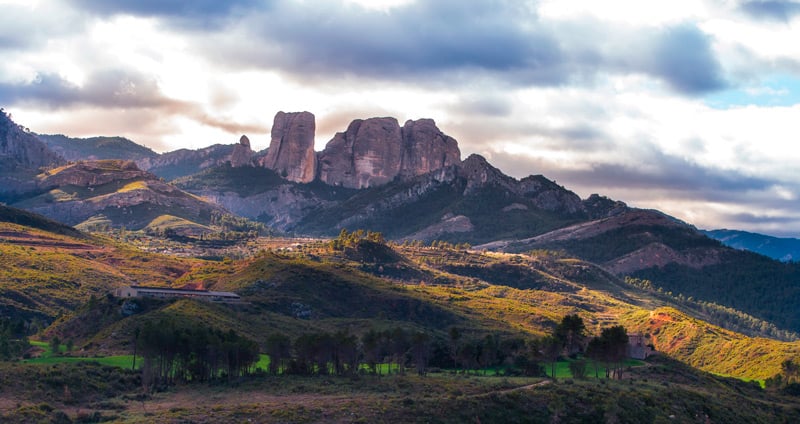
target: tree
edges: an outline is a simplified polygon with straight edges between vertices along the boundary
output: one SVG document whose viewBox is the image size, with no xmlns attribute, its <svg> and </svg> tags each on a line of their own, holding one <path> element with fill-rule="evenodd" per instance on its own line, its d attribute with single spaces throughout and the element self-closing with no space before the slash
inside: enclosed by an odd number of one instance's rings
<svg viewBox="0 0 800 424">
<path fill-rule="evenodd" d="M 587 351 L 587 355 L 595 361 L 596 375 L 597 373 L 597 361 L 601 361 L 605 363 L 606 367 L 606 378 L 622 379 L 622 363 L 627 356 L 627 352 L 628 338 L 626 329 L 622 326 L 616 326 L 603 329 L 599 338 L 597 337 L 590 341 Z"/>
<path fill-rule="evenodd" d="M 586 361 L 581 359 L 582 360 L 574 360 L 569 363 L 569 368 L 571 373 L 574 378 L 581 379 L 586 379 Z"/>
<path fill-rule="evenodd" d="M 419 331 L 414 333 L 411 339 L 411 351 L 416 370 L 419 375 L 426 375 L 427 367 L 430 355 L 430 338 L 428 334 Z"/>
<path fill-rule="evenodd" d="M 556 328 L 555 333 L 555 337 L 561 341 L 563 346 L 566 351 L 567 355 L 573 355 L 579 351 L 584 339 L 586 329 L 581 317 L 576 314 L 564 316 L 561 322 Z"/>
<path fill-rule="evenodd" d="M 137 326 L 134 331 L 133 349 L 134 347 L 133 353 L 132 370 L 135 370 L 136 366 L 136 360 L 138 341 L 141 329 Z"/>
<path fill-rule="evenodd" d="M 50 340 L 49 345 L 51 349 L 52 354 L 59 354 L 60 350 L 60 344 L 61 342 L 58 336 L 52 336 L 54 337 Z"/>
<path fill-rule="evenodd" d="M 461 334 L 457 327 L 450 327 L 449 332 L 449 337 L 450 345 L 449 343 L 451 357 L 453 360 L 453 365 L 455 370 L 459 369 L 458 368 L 458 361 L 457 363 L 459 348 L 459 341 L 461 337 Z"/>
<path fill-rule="evenodd" d="M 556 380 L 556 373 L 557 361 L 562 351 L 562 345 L 560 340 L 553 336 L 546 336 L 540 340 L 540 346 L 542 355 L 545 361 L 551 363 L 551 377 Z"/>
<path fill-rule="evenodd" d="M 291 341 L 289 337 L 283 334 L 275 333 L 268 337 L 266 344 L 266 354 L 270 357 L 269 372 L 273 374 L 278 374 L 285 370 L 287 361 L 291 358 Z"/>
</svg>

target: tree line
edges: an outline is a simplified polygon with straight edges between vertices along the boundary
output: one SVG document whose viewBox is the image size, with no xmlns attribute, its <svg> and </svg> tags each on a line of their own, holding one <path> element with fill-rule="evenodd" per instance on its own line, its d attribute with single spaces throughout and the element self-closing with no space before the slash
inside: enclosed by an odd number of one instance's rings
<svg viewBox="0 0 800 424">
<path fill-rule="evenodd" d="M 22 319 L 0 318 L 0 360 L 5 361 L 20 359 L 31 346 L 27 338 L 27 331 L 25 323 Z"/>
<path fill-rule="evenodd" d="M 203 325 L 189 324 L 180 324 L 171 320 L 161 320 L 157 322 L 148 322 L 135 331 L 134 349 L 134 365 L 137 352 L 141 355 L 143 386 L 148 387 L 156 387 L 191 381 L 203 382 L 248 375 L 255 371 L 255 366 L 259 359 L 259 347 L 257 343 L 239 335 L 234 330 L 223 331 Z"/>
<path fill-rule="evenodd" d="M 432 368 L 444 368 L 463 373 L 486 373 L 490 368 L 508 375 L 545 376 L 556 378 L 556 363 L 561 357 L 573 356 L 570 367 L 574 377 L 583 378 L 587 373 L 587 359 L 594 364 L 595 376 L 599 378 L 599 368 L 604 367 L 605 378 L 621 378 L 624 361 L 627 357 L 628 335 L 624 327 L 617 326 L 604 329 L 599 336 L 588 339 L 582 319 L 577 315 L 567 315 L 548 336 L 537 338 L 505 337 L 491 333 L 480 338 L 467 337 L 462 329 L 451 326 L 445 339 L 428 333 L 400 328 L 386 329 L 370 329 L 359 337 L 346 331 L 309 333 L 301 335 L 294 340 L 284 334 L 276 333 L 268 336 L 265 353 L 270 357 L 269 373 L 276 374 L 322 375 L 352 375 L 358 373 L 366 373 L 379 376 L 385 373 L 405 373 L 408 367 L 423 376 Z M 545 369 L 548 363 L 551 369 Z"/>
</svg>

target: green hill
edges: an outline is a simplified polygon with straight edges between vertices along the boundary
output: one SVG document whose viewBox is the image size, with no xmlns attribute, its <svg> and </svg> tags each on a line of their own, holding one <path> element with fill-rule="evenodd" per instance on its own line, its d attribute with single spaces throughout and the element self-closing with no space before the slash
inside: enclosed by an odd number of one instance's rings
<svg viewBox="0 0 800 424">
<path fill-rule="evenodd" d="M 137 161 L 138 159 L 159 157 L 157 153 L 148 148 L 123 137 L 106 137 L 74 138 L 59 134 L 54 135 L 38 134 L 36 136 L 41 140 L 52 150 L 69 161 L 113 159 Z"/>
</svg>

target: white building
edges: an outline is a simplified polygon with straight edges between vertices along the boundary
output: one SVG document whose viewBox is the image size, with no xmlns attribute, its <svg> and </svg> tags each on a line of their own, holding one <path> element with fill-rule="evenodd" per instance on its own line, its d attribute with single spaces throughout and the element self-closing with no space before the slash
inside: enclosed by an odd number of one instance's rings
<svg viewBox="0 0 800 424">
<path fill-rule="evenodd" d="M 120 288 L 115 290 L 115 295 L 122 298 L 135 297 L 174 298 L 195 298 L 218 302 L 234 303 L 240 301 L 240 296 L 232 292 L 223 292 L 203 290 L 197 290 L 177 289 L 157 287 L 129 286 Z"/>
</svg>

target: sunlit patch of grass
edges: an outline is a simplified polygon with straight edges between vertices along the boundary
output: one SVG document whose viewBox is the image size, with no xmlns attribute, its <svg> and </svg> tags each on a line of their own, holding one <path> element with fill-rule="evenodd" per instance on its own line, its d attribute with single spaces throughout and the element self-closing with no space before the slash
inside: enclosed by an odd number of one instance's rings
<svg viewBox="0 0 800 424">
<path fill-rule="evenodd" d="M 144 181 L 134 181 L 127 184 L 118 190 L 119 193 L 123 193 L 128 192 L 139 190 L 144 190 L 148 189 L 148 184 Z"/>
</svg>

